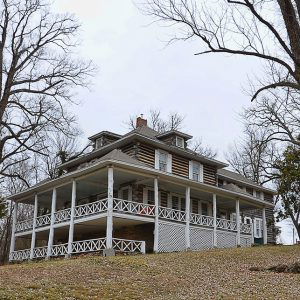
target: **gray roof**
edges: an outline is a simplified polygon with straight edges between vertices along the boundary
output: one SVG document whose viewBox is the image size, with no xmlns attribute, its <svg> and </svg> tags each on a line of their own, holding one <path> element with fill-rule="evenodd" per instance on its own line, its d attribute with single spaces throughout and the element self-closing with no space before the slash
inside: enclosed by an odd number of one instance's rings
<svg viewBox="0 0 300 300">
<path fill-rule="evenodd" d="M 104 135 L 113 137 L 117 139 L 121 138 L 123 136 L 109 131 L 102 131 L 98 133 L 93 135 L 88 138 L 90 140 L 94 140 L 98 138 L 99 137 Z"/>
<path fill-rule="evenodd" d="M 171 135 L 176 135 L 182 137 L 186 139 L 190 139 L 194 137 L 193 136 L 186 134 L 177 130 L 171 130 L 166 132 L 165 132 L 158 135 L 157 134 L 157 138 L 165 137 Z"/>
<path fill-rule="evenodd" d="M 225 185 L 221 188 L 223 188 L 227 190 L 235 192 L 244 194 L 249 195 L 249 193 L 242 189 L 237 186 L 237 185 L 231 183 L 229 184 Z"/>
<path fill-rule="evenodd" d="M 147 126 L 140 126 L 124 135 L 125 136 L 127 136 L 134 133 L 138 133 L 147 137 L 154 139 L 156 139 L 156 136 L 159 135 L 159 132 Z"/>
</svg>

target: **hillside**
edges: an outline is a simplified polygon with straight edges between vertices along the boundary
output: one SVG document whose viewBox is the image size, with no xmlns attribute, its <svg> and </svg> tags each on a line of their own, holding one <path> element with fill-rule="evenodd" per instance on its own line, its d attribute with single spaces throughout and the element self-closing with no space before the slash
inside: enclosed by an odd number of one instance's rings
<svg viewBox="0 0 300 300">
<path fill-rule="evenodd" d="M 137 256 L 121 256 L 106 258 L 99 256 L 89 256 L 67 260 L 53 260 L 45 262 L 35 262 L 4 266 L 0 267 L 0 299 L 152 299 L 232 299 L 236 298 L 251 299 L 299 299 L 300 274 L 274 273 L 270 271 L 249 271 L 249 267 L 268 267 L 280 263 L 291 263 L 300 258 L 300 246 L 273 246 L 268 247 L 258 247 L 243 249 L 218 249 L 209 251 Z"/>
</svg>

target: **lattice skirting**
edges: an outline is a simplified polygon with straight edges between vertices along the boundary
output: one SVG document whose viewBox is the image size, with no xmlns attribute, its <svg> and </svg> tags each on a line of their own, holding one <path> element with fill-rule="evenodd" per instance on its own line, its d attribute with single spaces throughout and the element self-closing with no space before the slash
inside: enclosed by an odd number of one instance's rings
<svg viewBox="0 0 300 300">
<path fill-rule="evenodd" d="M 236 234 L 234 233 L 221 232 L 217 232 L 217 247 L 220 248 L 226 248 L 235 247 L 236 245 Z"/>
<path fill-rule="evenodd" d="M 240 239 L 241 247 L 251 247 L 251 237 L 249 236 L 241 236 Z"/>
<path fill-rule="evenodd" d="M 159 222 L 158 246 L 158 252 L 168 252 L 181 251 L 185 250 L 185 225 L 175 224 L 166 223 L 162 222 Z"/>
<path fill-rule="evenodd" d="M 213 230 L 206 229 L 202 229 L 198 227 L 190 227 L 190 242 L 191 250 L 202 250 L 209 249 L 213 248 Z"/>
</svg>

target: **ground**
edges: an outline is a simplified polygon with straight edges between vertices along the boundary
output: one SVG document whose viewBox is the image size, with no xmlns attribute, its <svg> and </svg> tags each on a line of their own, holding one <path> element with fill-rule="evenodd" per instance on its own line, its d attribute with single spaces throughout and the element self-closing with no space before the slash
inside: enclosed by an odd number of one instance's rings
<svg viewBox="0 0 300 300">
<path fill-rule="evenodd" d="M 90 256 L 68 259 L 64 259 L 0 266 L 0 299 L 120 299 L 237 299 L 300 299 L 300 274 L 275 273 L 270 271 L 249 271 L 250 267 L 267 267 L 282 263 L 293 263 L 300 259 L 300 246 L 260 246 L 262 247 L 227 249 L 220 249 L 198 252 L 175 253 L 151 255 L 121 256 L 105 258 L 100 256 Z"/>
</svg>

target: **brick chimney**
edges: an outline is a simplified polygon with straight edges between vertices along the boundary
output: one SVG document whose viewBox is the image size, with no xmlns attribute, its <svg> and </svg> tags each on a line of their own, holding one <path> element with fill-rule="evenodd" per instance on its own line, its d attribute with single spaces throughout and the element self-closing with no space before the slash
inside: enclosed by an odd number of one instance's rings
<svg viewBox="0 0 300 300">
<path fill-rule="evenodd" d="M 137 127 L 147 126 L 147 120 L 143 118 L 143 114 L 142 113 L 140 117 L 137 117 L 136 122 L 136 127 L 139 128 Z"/>
</svg>

